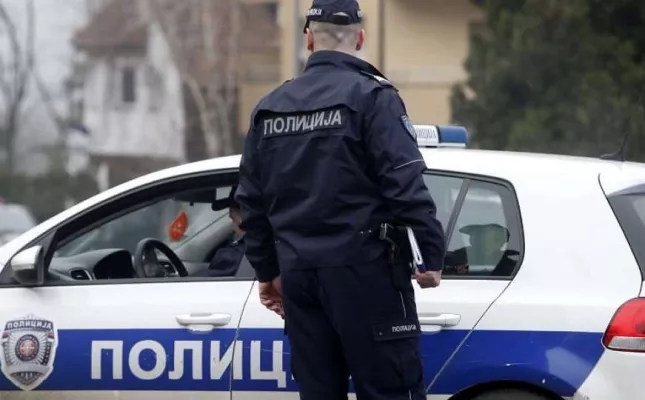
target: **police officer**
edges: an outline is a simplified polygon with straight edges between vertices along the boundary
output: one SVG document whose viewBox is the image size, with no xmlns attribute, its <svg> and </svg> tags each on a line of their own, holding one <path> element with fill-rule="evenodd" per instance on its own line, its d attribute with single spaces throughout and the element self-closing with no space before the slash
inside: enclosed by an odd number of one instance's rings
<svg viewBox="0 0 645 400">
<path fill-rule="evenodd" d="M 236 189 L 233 187 L 229 201 L 229 217 L 232 223 L 233 229 L 235 233 L 235 240 L 229 245 L 218 249 L 210 263 L 208 269 L 202 270 L 192 275 L 194 276 L 209 277 L 227 277 L 234 276 L 238 270 L 242 261 L 244 254 L 244 240 L 245 232 L 240 228 L 241 220 L 241 212 L 239 204 L 233 198 Z"/>
<path fill-rule="evenodd" d="M 306 21 L 307 47 L 312 53 L 301 76 L 286 82 L 263 98 L 253 111 L 240 169 L 240 182 L 236 197 L 242 208 L 242 227 L 246 232 L 246 255 L 256 271 L 262 304 L 284 316 L 291 352 L 292 372 L 299 386 L 301 399 L 314 400 L 346 399 L 350 374 L 359 400 L 426 399 L 419 345 L 420 330 L 411 278 L 403 287 L 394 285 L 384 242 L 379 239 L 379 227 L 384 221 L 412 226 L 428 271 L 415 274 L 421 287 L 432 287 L 439 284 L 445 249 L 442 226 L 435 216 L 436 208 L 421 176 L 426 167 L 417 147 L 415 134 L 404 105 L 395 88 L 376 68 L 354 55 L 363 46 L 365 33 L 361 26 L 362 15 L 356 0 L 314 0 Z"/>
</svg>

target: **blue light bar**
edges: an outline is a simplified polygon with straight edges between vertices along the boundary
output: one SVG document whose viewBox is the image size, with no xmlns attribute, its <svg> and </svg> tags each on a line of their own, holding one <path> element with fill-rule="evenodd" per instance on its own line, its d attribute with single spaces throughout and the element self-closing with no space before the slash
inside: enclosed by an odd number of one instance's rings
<svg viewBox="0 0 645 400">
<path fill-rule="evenodd" d="M 447 125 L 443 126 L 433 125 L 414 125 L 417 136 L 417 142 L 419 147 L 456 147 L 465 148 L 468 142 L 468 132 L 465 127 L 459 126 L 451 126 Z"/>
</svg>

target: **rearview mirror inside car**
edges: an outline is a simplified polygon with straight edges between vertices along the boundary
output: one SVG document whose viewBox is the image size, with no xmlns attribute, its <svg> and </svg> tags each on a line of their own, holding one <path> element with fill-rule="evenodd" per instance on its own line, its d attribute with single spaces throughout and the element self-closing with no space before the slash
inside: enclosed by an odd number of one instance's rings
<svg viewBox="0 0 645 400">
<path fill-rule="evenodd" d="M 45 271 L 44 270 L 44 248 L 38 245 L 24 250 L 16 254 L 10 261 L 10 266 L 15 280 L 22 285 L 27 286 L 38 286 L 44 284 Z"/>
</svg>

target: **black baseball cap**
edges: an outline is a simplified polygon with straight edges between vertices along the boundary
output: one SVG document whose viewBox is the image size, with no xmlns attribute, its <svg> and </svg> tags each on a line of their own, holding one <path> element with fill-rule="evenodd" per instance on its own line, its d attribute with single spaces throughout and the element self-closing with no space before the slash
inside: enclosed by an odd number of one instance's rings
<svg viewBox="0 0 645 400">
<path fill-rule="evenodd" d="M 337 25 L 349 25 L 361 23 L 363 15 L 357 0 L 314 0 L 306 15 L 306 22 L 303 31 L 305 34 L 311 21 L 331 23 Z M 336 15 L 340 13 L 348 14 L 346 15 Z"/>
</svg>

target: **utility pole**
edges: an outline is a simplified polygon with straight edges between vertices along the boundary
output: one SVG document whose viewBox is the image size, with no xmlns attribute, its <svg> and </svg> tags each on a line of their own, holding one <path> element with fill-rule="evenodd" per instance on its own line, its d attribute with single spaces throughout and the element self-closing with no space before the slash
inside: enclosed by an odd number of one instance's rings
<svg viewBox="0 0 645 400">
<path fill-rule="evenodd" d="M 303 43 L 303 35 L 302 31 L 303 27 L 300 22 L 301 22 L 300 7 L 300 0 L 291 0 L 293 3 L 293 30 L 294 40 L 293 57 L 294 77 L 300 75 L 301 71 L 301 62 L 300 58 L 302 53 Z"/>
</svg>

